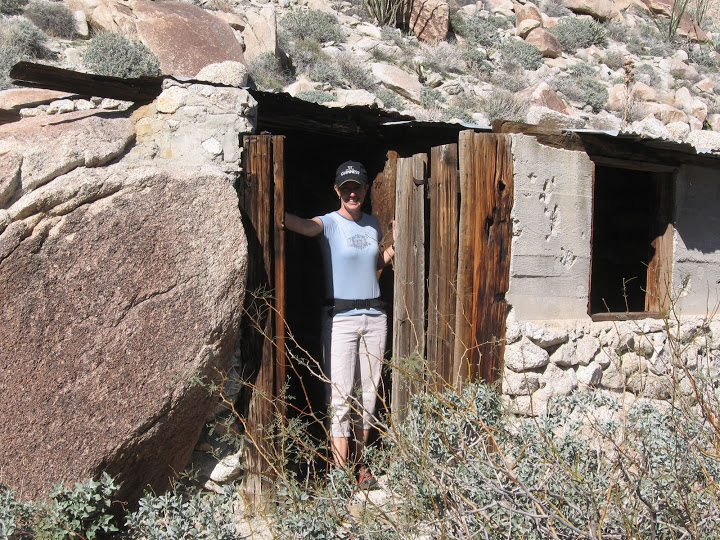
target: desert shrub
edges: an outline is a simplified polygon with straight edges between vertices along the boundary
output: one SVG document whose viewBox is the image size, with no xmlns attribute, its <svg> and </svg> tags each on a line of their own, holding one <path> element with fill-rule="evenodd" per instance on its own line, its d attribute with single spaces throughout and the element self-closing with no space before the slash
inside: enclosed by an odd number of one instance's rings
<svg viewBox="0 0 720 540">
<path fill-rule="evenodd" d="M 704 68 L 703 71 L 709 71 L 713 72 L 718 70 L 719 55 L 715 50 L 701 44 L 699 44 L 689 49 L 689 59 L 693 62 L 700 68 Z"/>
<path fill-rule="evenodd" d="M 96 36 L 90 41 L 83 58 L 85 65 L 94 73 L 118 77 L 133 78 L 143 76 L 155 76 L 160 74 L 160 65 L 157 56 L 142 43 L 130 40 L 116 33 L 103 33 Z"/>
<path fill-rule="evenodd" d="M 24 15 L 38 27 L 47 34 L 54 37 L 66 39 L 72 38 L 75 33 L 75 24 L 72 12 L 62 3 L 43 0 L 34 0 L 25 8 Z"/>
<path fill-rule="evenodd" d="M 127 515 L 126 522 L 131 538 L 146 540 L 165 540 L 185 538 L 196 540 L 233 540 L 240 537 L 233 519 L 236 506 L 239 502 L 239 496 L 231 490 L 227 490 L 221 494 L 197 492 L 189 494 L 176 489 L 163 495 L 146 495 L 139 501 L 138 510 Z"/>
<path fill-rule="evenodd" d="M 342 77 L 349 82 L 352 87 L 362 89 L 371 90 L 375 87 L 375 82 L 369 69 L 366 65 L 360 63 L 355 56 L 349 53 L 341 53 L 336 56 L 336 60 L 339 71 Z"/>
<path fill-rule="evenodd" d="M 343 83 L 343 77 L 339 68 L 330 57 L 323 57 L 312 64 L 307 72 L 308 76 L 314 81 L 328 84 L 332 86 L 341 86 Z"/>
<path fill-rule="evenodd" d="M 591 77 L 584 77 L 578 80 L 577 85 L 583 93 L 584 98 L 584 102 L 592 107 L 593 112 L 597 112 L 603 109 L 607 103 L 609 97 L 607 89 L 603 83 Z"/>
<path fill-rule="evenodd" d="M 634 72 L 635 80 L 642 82 L 653 88 L 660 89 L 662 82 L 662 78 L 651 64 L 641 64 L 635 68 Z"/>
<path fill-rule="evenodd" d="M 468 70 L 483 77 L 487 77 L 494 69 L 492 64 L 488 61 L 486 52 L 482 50 L 473 47 L 463 50 L 462 54 L 462 58 L 466 65 Z"/>
<path fill-rule="evenodd" d="M 0 18 L 0 90 L 11 87 L 12 83 L 9 74 L 12 67 L 19 61 L 52 58 L 52 52 L 46 47 L 47 36 L 30 21 L 20 18 Z"/>
<path fill-rule="evenodd" d="M 562 17 L 572 15 L 572 13 L 564 4 L 563 0 L 544 0 L 540 2 L 539 7 L 542 12 L 551 17 Z"/>
<path fill-rule="evenodd" d="M 469 46 L 485 46 L 483 47 L 495 46 L 500 40 L 499 30 L 494 22 L 487 18 L 476 15 L 465 18 L 458 12 L 453 18 L 453 27 L 457 33 L 466 39 Z"/>
<path fill-rule="evenodd" d="M 673 46 L 667 41 L 662 36 L 656 25 L 645 23 L 641 23 L 636 27 L 631 37 L 629 37 L 626 43 L 629 52 L 638 56 L 670 56 L 675 52 Z"/>
<path fill-rule="evenodd" d="M 482 100 L 480 104 L 481 109 L 486 115 L 491 122 L 495 120 L 524 121 L 527 108 L 525 104 L 518 100 L 513 93 L 506 90 L 495 90 L 487 97 Z"/>
<path fill-rule="evenodd" d="M 441 92 L 437 90 L 423 87 L 420 92 L 420 103 L 423 108 L 427 109 L 431 109 L 436 108 L 445 101 L 443 96 Z"/>
<path fill-rule="evenodd" d="M 387 25 L 383 25 L 380 30 L 381 40 L 391 42 L 397 45 L 402 45 L 402 34 L 401 30 L 392 26 Z"/>
<path fill-rule="evenodd" d="M 613 70 L 617 70 L 622 68 L 626 59 L 624 54 L 617 50 L 612 50 L 605 55 L 601 58 L 601 62 Z"/>
<path fill-rule="evenodd" d="M 435 44 L 423 44 L 421 54 L 424 60 L 423 64 L 428 68 L 438 73 L 462 73 L 463 69 L 463 62 L 461 54 L 456 46 L 445 41 L 441 41 Z"/>
<path fill-rule="evenodd" d="M 321 43 L 332 41 L 342 41 L 344 37 L 342 30 L 336 16 L 332 14 L 319 10 L 295 10 L 288 13 L 280 19 L 280 23 L 287 32 L 296 40 L 315 40 Z"/>
<path fill-rule="evenodd" d="M 563 50 L 569 53 L 574 53 L 577 49 L 584 48 L 594 45 L 604 45 L 607 40 L 607 33 L 603 25 L 591 19 L 574 17 L 562 19 L 558 25 L 550 30 L 558 39 L 561 45 Z"/>
<path fill-rule="evenodd" d="M 289 83 L 287 75 L 282 68 L 280 61 L 273 53 L 267 52 L 259 55 L 249 62 L 248 67 L 249 72 L 253 80 L 258 88 L 265 90 L 279 89 Z"/>
<path fill-rule="evenodd" d="M 113 497 L 120 488 L 107 473 L 103 473 L 99 480 L 91 480 L 76 483 L 73 489 L 64 488 L 61 483 L 50 492 L 50 501 L 40 506 L 35 515 L 33 527 L 39 534 L 39 538 L 50 538 L 55 540 L 81 538 L 92 540 L 105 537 L 109 534 L 118 530 L 113 521 L 113 515 L 111 509 Z"/>
<path fill-rule="evenodd" d="M 380 87 L 375 91 L 375 95 L 381 100 L 386 108 L 401 110 L 403 109 L 405 105 L 403 100 L 401 96 L 395 92 L 389 89 L 384 87 Z"/>
<path fill-rule="evenodd" d="M 327 102 L 337 101 L 335 97 L 332 93 L 326 91 L 318 90 L 304 90 L 297 93 L 295 97 L 302 100 L 320 104 Z"/>
<path fill-rule="evenodd" d="M 292 45 L 288 47 L 288 53 L 292 61 L 294 68 L 300 72 L 309 73 L 313 65 L 322 60 L 328 60 L 327 54 L 323 51 L 319 42 L 313 39 L 296 40 Z"/>
<path fill-rule="evenodd" d="M 500 46 L 501 60 L 504 65 L 513 64 L 519 64 L 524 70 L 538 70 L 543 63 L 543 58 L 539 49 L 535 46 L 520 39 L 509 38 L 504 40 Z"/>
<path fill-rule="evenodd" d="M 607 34 L 608 39 L 618 42 L 624 43 L 630 38 L 631 32 L 627 26 L 621 22 L 611 21 L 607 23 L 606 22 L 605 27 Z"/>
<path fill-rule="evenodd" d="M 523 69 L 514 69 L 508 72 L 497 70 L 492 72 L 490 76 L 490 82 L 495 86 L 506 91 L 514 93 L 529 87 L 529 80 Z"/>
<path fill-rule="evenodd" d="M 0 0 L 0 14 L 11 15 L 19 13 L 28 2 L 28 0 Z"/>
<path fill-rule="evenodd" d="M 11 19 L 0 19 L 0 48 L 8 48 L 15 49 L 23 58 L 38 59 L 50 58 L 52 54 L 47 47 L 47 36 L 35 25 L 30 21 L 20 18 L 15 18 Z"/>
<path fill-rule="evenodd" d="M 473 118 L 470 112 L 463 108 L 459 106 L 453 105 L 443 110 L 442 115 L 442 119 L 446 121 L 457 119 L 458 120 L 469 123 L 473 121 Z"/>
</svg>

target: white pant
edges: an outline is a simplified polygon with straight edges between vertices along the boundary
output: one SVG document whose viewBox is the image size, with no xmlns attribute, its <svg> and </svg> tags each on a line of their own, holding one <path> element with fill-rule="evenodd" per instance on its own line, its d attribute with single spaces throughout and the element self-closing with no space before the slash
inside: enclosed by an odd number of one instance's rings
<svg viewBox="0 0 720 540">
<path fill-rule="evenodd" d="M 331 437 L 350 437 L 350 418 L 351 410 L 362 415 L 363 429 L 370 429 L 373 422 L 385 348 L 387 329 L 387 318 L 385 314 L 375 315 L 360 314 L 343 316 L 326 317 L 323 327 L 323 347 L 325 371 L 331 382 L 325 397 L 330 399 Z M 359 370 L 361 396 L 352 395 Z"/>
</svg>

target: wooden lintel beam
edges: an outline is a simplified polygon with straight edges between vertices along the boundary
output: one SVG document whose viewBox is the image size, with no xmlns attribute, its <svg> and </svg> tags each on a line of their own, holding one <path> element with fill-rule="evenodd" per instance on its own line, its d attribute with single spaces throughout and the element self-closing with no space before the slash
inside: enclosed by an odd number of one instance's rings
<svg viewBox="0 0 720 540">
<path fill-rule="evenodd" d="M 147 103 L 153 101 L 162 91 L 162 77 L 142 77 L 130 79 L 83 73 L 51 66 L 26 62 L 19 62 L 13 66 L 10 72 L 10 76 L 15 84 L 22 86 L 48 89 L 89 96 L 96 96 L 140 103 Z"/>
</svg>

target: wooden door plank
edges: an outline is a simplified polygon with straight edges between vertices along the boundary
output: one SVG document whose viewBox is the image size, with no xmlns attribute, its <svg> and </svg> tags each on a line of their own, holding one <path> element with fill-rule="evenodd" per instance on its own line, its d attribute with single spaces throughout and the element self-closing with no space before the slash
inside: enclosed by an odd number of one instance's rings
<svg viewBox="0 0 720 540">
<path fill-rule="evenodd" d="M 245 458 L 247 470 L 245 488 L 250 494 L 260 495 L 264 490 L 264 475 L 269 469 L 267 458 L 269 451 L 267 429 L 272 423 L 274 411 L 273 395 L 275 390 L 274 346 L 271 342 L 273 319 L 267 304 L 267 294 L 271 291 L 273 274 L 271 249 L 274 232 L 272 206 L 274 191 L 272 187 L 272 142 L 270 136 L 243 136 L 243 176 L 238 183 L 238 193 L 248 245 L 248 261 L 247 280 L 243 319 L 241 325 L 243 338 L 241 345 L 242 376 L 248 385 L 245 433 L 250 440 Z"/>
<path fill-rule="evenodd" d="M 458 236 L 458 152 L 457 145 L 453 144 L 431 148 L 431 171 L 428 188 L 430 201 L 429 263 L 428 286 L 427 359 L 431 386 L 439 390 L 446 386 L 452 385 L 455 322 Z"/>
<path fill-rule="evenodd" d="M 283 226 L 285 206 L 284 165 L 284 136 L 272 136 L 272 150 L 274 197 L 273 205 L 274 215 L 273 227 L 274 231 L 273 247 L 274 257 L 274 302 L 275 356 L 274 363 L 275 367 L 274 396 L 280 396 L 286 383 L 287 372 L 285 346 L 286 331 L 285 326 L 286 320 L 285 247 L 285 230 Z M 284 402 L 277 405 L 281 408 L 280 413 L 285 416 Z"/>
<path fill-rule="evenodd" d="M 470 361 L 472 357 L 473 344 L 472 321 L 473 291 L 471 278 L 472 256 L 472 251 L 474 243 L 472 222 L 475 200 L 475 168 L 474 131 L 468 130 L 459 133 L 459 185 L 460 197 L 458 227 L 458 259 L 457 266 L 454 353 L 452 377 L 456 388 L 461 388 L 464 381 L 470 379 Z"/>
<path fill-rule="evenodd" d="M 424 324 L 425 312 L 424 300 L 425 284 L 425 219 L 424 215 L 426 154 L 417 154 L 409 158 L 399 159 L 397 163 L 395 265 L 394 279 L 393 344 L 392 406 L 393 420 L 402 420 L 410 396 L 421 388 L 423 373 L 416 368 L 423 364 L 425 336 Z"/>
<path fill-rule="evenodd" d="M 477 204 L 473 277 L 474 289 L 476 294 L 473 313 L 473 325 L 477 350 L 477 359 L 474 363 L 473 377 L 492 383 L 501 381 L 506 320 L 508 307 L 505 296 L 509 287 L 510 252 L 512 237 L 511 213 L 513 202 L 513 179 L 512 158 L 509 135 L 478 134 L 475 141 L 478 145 L 476 155 L 482 155 L 482 168 L 478 177 L 479 182 Z"/>
</svg>

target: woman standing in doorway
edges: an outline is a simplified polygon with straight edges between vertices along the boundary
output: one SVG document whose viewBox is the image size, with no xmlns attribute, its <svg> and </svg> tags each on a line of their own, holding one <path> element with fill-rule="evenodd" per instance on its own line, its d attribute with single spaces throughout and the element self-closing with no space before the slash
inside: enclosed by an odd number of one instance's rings
<svg viewBox="0 0 720 540">
<path fill-rule="evenodd" d="M 378 218 L 362 212 L 361 208 L 369 188 L 366 170 L 360 162 L 348 161 L 337 167 L 334 189 L 339 198 L 339 210 L 307 220 L 290 213 L 285 213 L 285 228 L 300 234 L 312 237 L 321 235 L 326 284 L 326 304 L 323 323 L 323 354 L 324 368 L 329 379 L 330 431 L 332 452 L 335 464 L 345 466 L 349 458 L 351 427 L 351 411 L 358 411 L 362 417 L 362 431 L 355 434 L 356 457 L 360 455 L 363 445 L 367 440 L 374 416 L 387 334 L 387 319 L 381 302 L 377 271 L 391 262 L 394 255 L 394 245 L 380 252 L 379 245 L 382 236 Z M 361 465 L 358 480 L 362 487 L 375 487 L 375 479 L 367 469 Z M 352 396 L 357 375 L 363 392 L 360 400 Z"/>
</svg>

